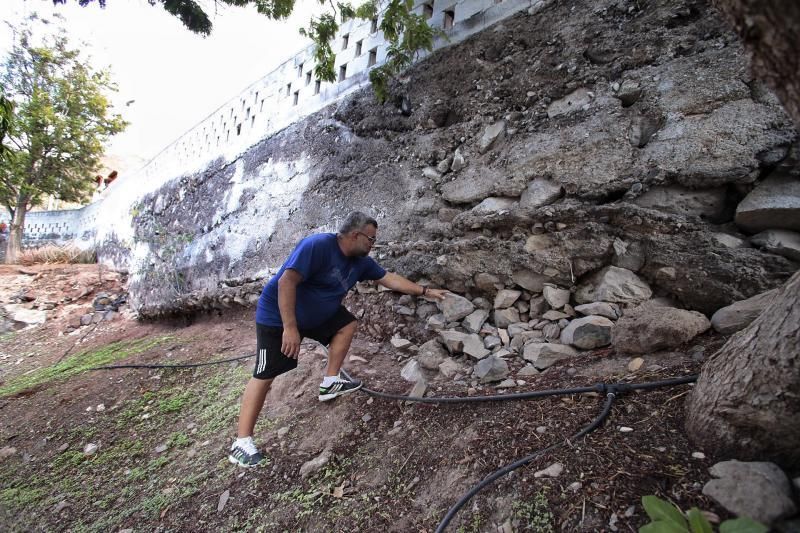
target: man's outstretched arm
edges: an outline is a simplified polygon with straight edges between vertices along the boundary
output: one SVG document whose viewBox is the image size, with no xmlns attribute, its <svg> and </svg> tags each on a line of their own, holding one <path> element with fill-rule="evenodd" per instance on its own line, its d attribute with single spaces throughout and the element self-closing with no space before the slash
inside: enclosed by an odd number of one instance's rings
<svg viewBox="0 0 800 533">
<path fill-rule="evenodd" d="M 377 281 L 381 285 L 389 289 L 406 294 L 417 296 L 423 296 L 435 300 L 443 300 L 449 291 L 442 289 L 438 289 L 428 288 L 409 280 L 398 274 L 387 272 L 385 276 Z"/>
</svg>

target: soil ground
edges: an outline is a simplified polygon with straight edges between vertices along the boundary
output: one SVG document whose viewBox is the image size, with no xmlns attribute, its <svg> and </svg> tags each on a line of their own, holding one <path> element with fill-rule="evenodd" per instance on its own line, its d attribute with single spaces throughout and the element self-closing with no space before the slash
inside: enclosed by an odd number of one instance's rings
<svg viewBox="0 0 800 533">
<path fill-rule="evenodd" d="M 315 391 L 324 361 L 324 352 L 313 344 L 304 347 L 297 370 L 276 379 L 255 434 L 269 460 L 263 467 L 241 470 L 225 458 L 235 430 L 240 396 L 251 371 L 252 359 L 181 370 L 149 369 L 85 370 L 100 364 L 197 363 L 255 353 L 254 309 L 233 308 L 205 316 L 158 323 L 138 322 L 125 310 L 113 320 L 85 326 L 64 334 L 75 315 L 89 309 L 96 293 L 119 291 L 124 278 L 93 265 L 0 267 L 0 303 L 6 305 L 25 291 L 32 296 L 56 304 L 42 325 L 6 333 L 0 339 L 0 526 L 5 531 L 357 531 L 432 532 L 452 504 L 483 477 L 531 452 L 562 442 L 591 422 L 600 412 L 604 399 L 596 394 L 570 395 L 537 400 L 445 405 L 407 404 L 358 393 L 320 405 Z M 700 492 L 715 458 L 696 454 L 683 433 L 684 402 L 692 387 L 683 386 L 620 396 L 604 423 L 584 440 L 573 440 L 506 476 L 474 497 L 458 514 L 447 531 L 494 531 L 505 522 L 515 531 L 634 531 L 647 522 L 640 497 L 654 493 L 686 510 L 694 505 L 725 519 L 726 515 Z M 709 354 L 724 340 L 707 335 L 681 352 L 645 355 L 641 369 L 629 372 L 628 361 L 602 350 L 583 357 L 571 366 L 556 366 L 505 393 L 626 381 L 642 382 L 698 372 L 702 352 Z M 407 394 L 412 386 L 398 378 L 403 358 L 385 341 L 359 336 L 353 345 L 349 369 L 372 389 Z M 437 396 L 466 396 L 468 387 L 456 382 L 433 382 L 428 393 Z M 299 467 L 327 450 L 332 458 L 323 468 L 303 479 Z M 565 467 L 557 478 L 534 475 L 555 462 Z M 379 295 L 363 295 L 356 304 L 366 306 Z M 478 394 L 504 394 L 487 385 Z M 94 454 L 83 453 L 89 443 L 98 446 Z"/>
</svg>

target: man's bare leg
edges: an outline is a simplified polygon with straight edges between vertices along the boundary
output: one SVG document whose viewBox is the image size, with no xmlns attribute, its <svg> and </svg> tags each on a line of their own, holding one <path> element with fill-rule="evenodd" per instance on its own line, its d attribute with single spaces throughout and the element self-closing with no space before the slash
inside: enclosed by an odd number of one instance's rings
<svg viewBox="0 0 800 533">
<path fill-rule="evenodd" d="M 338 375 L 340 369 L 345 359 L 350 347 L 353 338 L 357 329 L 357 322 L 353 321 L 339 330 L 333 338 L 328 348 L 328 362 L 324 376 L 334 376 Z"/>
<path fill-rule="evenodd" d="M 265 398 L 270 389 L 273 379 L 268 379 L 264 380 L 255 378 L 251 378 L 246 387 L 242 400 L 238 425 L 238 437 L 241 438 L 252 436 L 257 419 L 265 402 Z"/>
</svg>

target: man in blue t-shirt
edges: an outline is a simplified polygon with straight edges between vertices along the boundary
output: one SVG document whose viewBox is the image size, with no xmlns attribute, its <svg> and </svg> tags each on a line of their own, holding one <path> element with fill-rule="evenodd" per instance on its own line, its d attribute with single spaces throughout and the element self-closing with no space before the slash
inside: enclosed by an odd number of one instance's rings
<svg viewBox="0 0 800 533">
<path fill-rule="evenodd" d="M 237 439 L 232 446 L 229 461 L 240 466 L 256 466 L 263 458 L 252 439 L 254 427 L 274 378 L 296 367 L 302 338 L 308 337 L 328 346 L 328 362 L 319 392 L 319 401 L 326 401 L 359 389 L 362 384 L 357 380 L 338 375 L 357 328 L 356 318 L 340 304 L 348 291 L 359 281 L 376 280 L 383 286 L 399 292 L 442 300 L 447 291 L 427 288 L 394 273 L 388 273 L 367 255 L 376 241 L 377 221 L 361 212 L 353 212 L 348 215 L 337 234 L 316 234 L 301 240 L 279 271 L 264 288 L 258 302 L 256 315 L 257 357 L 253 374 L 245 390 L 241 405 Z"/>
</svg>

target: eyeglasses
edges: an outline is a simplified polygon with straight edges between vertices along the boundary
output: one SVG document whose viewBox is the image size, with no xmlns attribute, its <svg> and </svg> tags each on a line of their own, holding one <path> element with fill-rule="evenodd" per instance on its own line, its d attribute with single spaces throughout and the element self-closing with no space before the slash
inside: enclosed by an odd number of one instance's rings
<svg viewBox="0 0 800 533">
<path fill-rule="evenodd" d="M 377 238 L 376 237 L 372 237 L 360 231 L 356 231 L 356 233 L 362 235 L 367 238 L 367 239 L 370 243 L 371 244 L 375 244 L 377 240 Z"/>
</svg>

